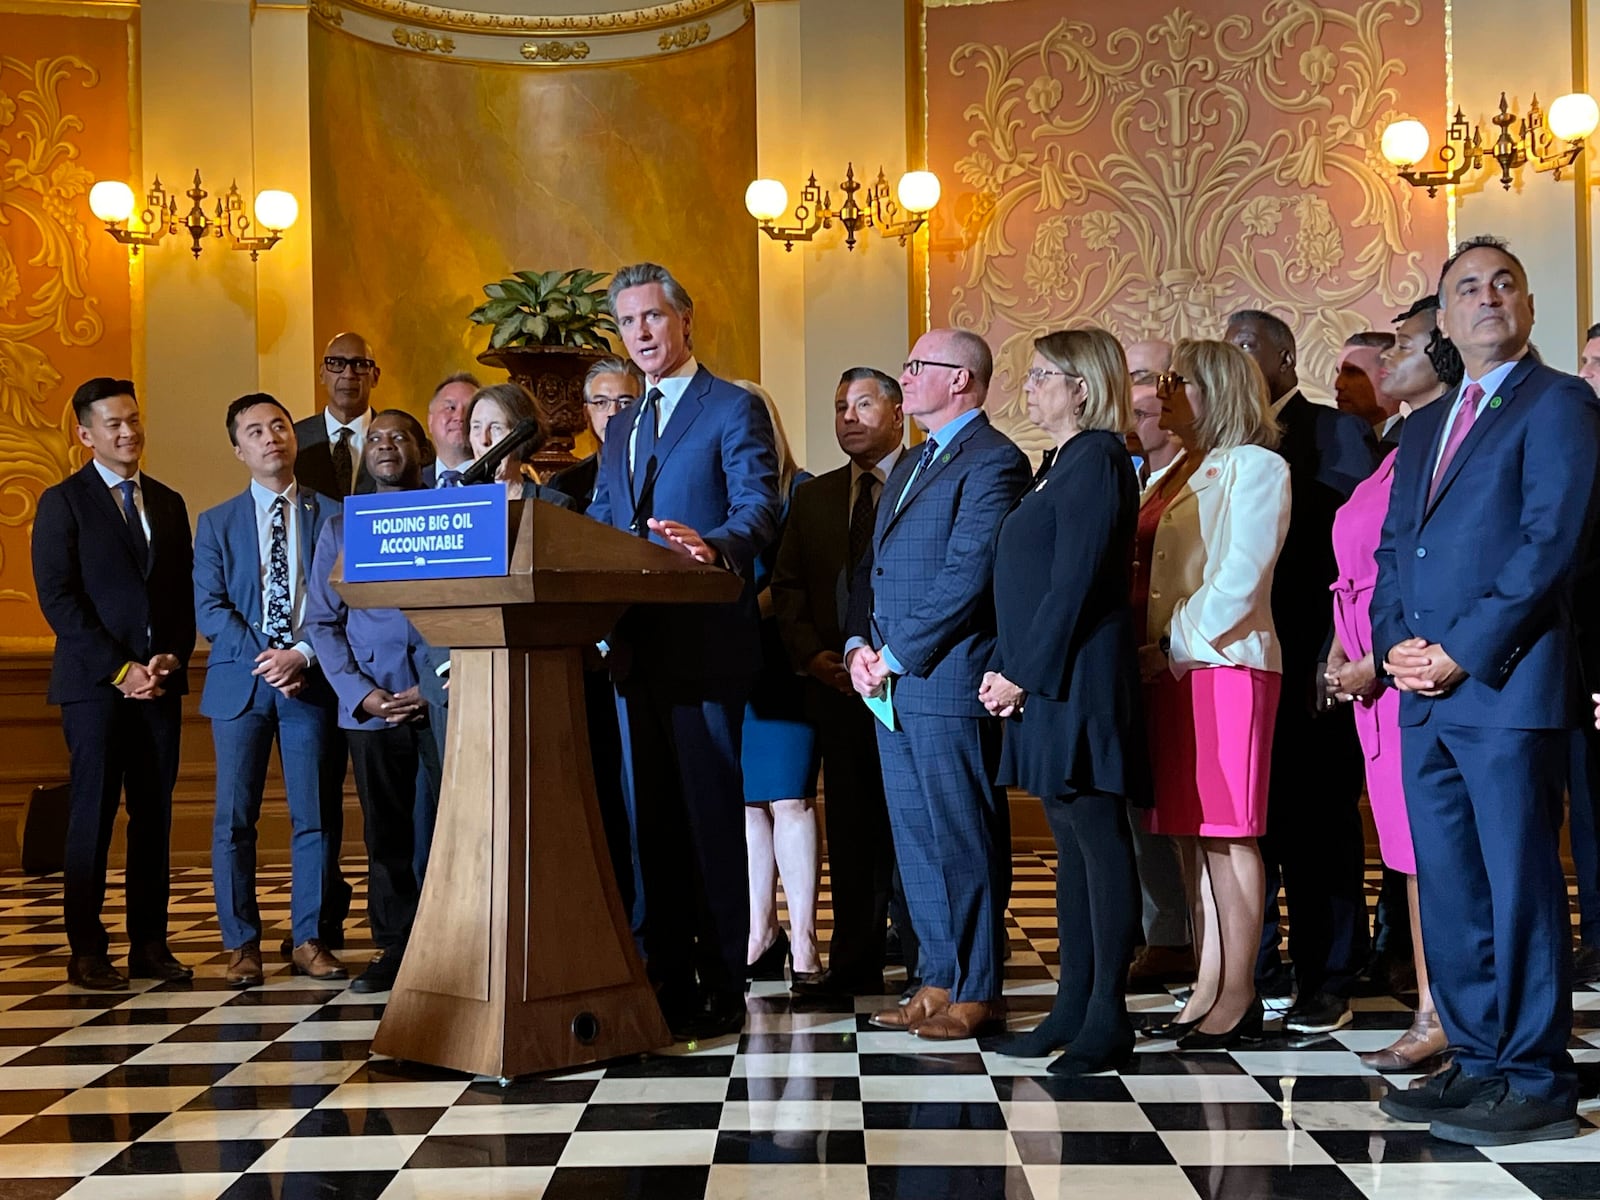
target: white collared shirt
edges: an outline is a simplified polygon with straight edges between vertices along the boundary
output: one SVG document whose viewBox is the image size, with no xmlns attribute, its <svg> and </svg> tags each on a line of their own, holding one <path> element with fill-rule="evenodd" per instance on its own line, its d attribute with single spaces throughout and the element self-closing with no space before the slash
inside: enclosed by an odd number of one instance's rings
<svg viewBox="0 0 1600 1200">
<path fill-rule="evenodd" d="M 113 492 L 112 499 L 119 513 L 124 512 L 121 486 L 126 480 L 112 472 L 97 460 L 92 459 L 94 467 L 108 488 Z M 134 503 L 140 517 L 141 524 L 147 543 L 151 537 L 151 528 L 142 495 L 142 474 L 137 470 L 130 478 L 134 485 Z"/>
<path fill-rule="evenodd" d="M 361 464 L 364 452 L 366 431 L 370 420 L 370 408 L 347 425 L 341 424 L 333 414 L 331 408 L 325 407 L 323 411 L 330 450 L 337 444 L 339 431 L 346 428 L 351 432 L 348 444 L 351 456 L 351 478 L 344 483 L 353 491 L 356 481 L 359 477 Z"/>
<path fill-rule="evenodd" d="M 1475 418 L 1481 417 L 1484 405 L 1495 397 L 1495 393 L 1526 352 L 1525 348 L 1523 354 L 1491 370 L 1480 380 L 1475 381 L 1464 376 L 1446 418 L 1438 447 L 1435 454 L 1433 473 L 1437 473 L 1467 387 L 1476 382 L 1482 389 L 1482 394 L 1477 400 Z"/>
<path fill-rule="evenodd" d="M 307 591 L 300 549 L 300 530 L 297 483 L 291 482 L 281 496 L 286 502 L 285 519 L 289 576 L 290 620 L 292 647 L 306 658 L 308 666 L 315 662 L 314 650 L 302 634 Z M 279 496 L 252 479 L 249 489 L 252 498 L 258 537 L 260 595 L 262 599 L 261 631 L 268 634 L 266 605 L 271 561 L 271 509 Z"/>
<path fill-rule="evenodd" d="M 883 487 L 903 452 L 903 446 L 896 446 L 891 452 L 876 463 L 869 473 L 878 482 L 875 490 L 877 497 L 881 500 Z M 857 499 L 859 482 L 863 475 L 868 474 L 852 460 L 850 464 L 850 481 L 849 508 L 846 515 L 847 527 Z"/>
<path fill-rule="evenodd" d="M 698 369 L 698 364 L 692 353 L 687 360 L 667 375 L 653 381 L 647 379 L 646 396 L 652 387 L 661 390 L 661 397 L 657 404 L 657 438 L 662 437 L 677 406 Z M 631 431 L 628 450 L 630 471 L 635 469 L 635 454 L 640 423 L 636 420 Z"/>
<path fill-rule="evenodd" d="M 459 474 L 464 472 L 476 461 L 470 457 L 457 464 L 453 465 L 446 463 L 441 454 L 437 459 L 435 465 L 435 489 L 446 487 L 445 482 L 441 478 L 445 471 L 454 471 Z"/>
</svg>

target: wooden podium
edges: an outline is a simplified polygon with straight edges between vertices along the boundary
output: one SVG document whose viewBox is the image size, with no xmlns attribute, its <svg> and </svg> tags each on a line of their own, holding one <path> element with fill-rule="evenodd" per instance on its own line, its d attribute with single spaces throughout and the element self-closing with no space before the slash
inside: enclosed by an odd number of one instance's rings
<svg viewBox="0 0 1600 1200">
<path fill-rule="evenodd" d="M 550 504 L 513 500 L 510 511 L 509 574 L 497 577 L 348 584 L 340 562 L 334 569 L 334 585 L 351 607 L 401 608 L 430 643 L 451 648 L 450 712 L 438 818 L 419 909 L 400 972 L 373 1043 L 375 1053 L 503 1079 L 657 1049 L 672 1041 L 635 948 L 612 870 L 594 786 L 583 695 L 582 650 L 608 634 L 625 608 L 637 603 L 730 602 L 741 592 L 740 578 Z"/>
</svg>

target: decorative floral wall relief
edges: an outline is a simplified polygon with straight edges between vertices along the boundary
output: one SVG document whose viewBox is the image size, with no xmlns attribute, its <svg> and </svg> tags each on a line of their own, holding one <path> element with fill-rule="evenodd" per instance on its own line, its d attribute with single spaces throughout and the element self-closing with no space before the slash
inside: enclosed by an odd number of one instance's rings
<svg viewBox="0 0 1600 1200">
<path fill-rule="evenodd" d="M 1429 288 L 1445 253 L 1445 210 L 1398 181 L 1377 150 L 1381 128 L 1399 112 L 1431 116 L 1444 107 L 1443 14 L 1435 0 L 1213 0 L 1177 7 L 1160 0 L 1133 0 L 1111 7 L 1080 0 L 1015 0 L 926 9 L 928 159 L 949 185 L 931 226 L 929 293 L 932 319 L 981 332 L 997 351 L 997 379 L 989 410 L 1025 447 L 1042 448 L 1046 437 L 1027 423 L 1019 391 L 1034 336 L 1083 322 L 1103 325 L 1125 339 L 1217 335 L 1232 309 L 1263 306 L 1295 327 L 1307 394 L 1329 396 L 1338 347 L 1355 330 L 1388 327 L 1393 316 Z"/>
</svg>

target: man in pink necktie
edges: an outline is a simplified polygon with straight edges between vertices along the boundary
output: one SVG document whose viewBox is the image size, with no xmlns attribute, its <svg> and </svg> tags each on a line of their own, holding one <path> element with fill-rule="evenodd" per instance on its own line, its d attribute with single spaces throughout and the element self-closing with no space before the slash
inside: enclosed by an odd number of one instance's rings
<svg viewBox="0 0 1600 1200">
<path fill-rule="evenodd" d="M 1428 970 L 1455 1062 L 1420 1088 L 1392 1090 L 1379 1106 L 1396 1119 L 1428 1122 L 1435 1137 L 1471 1145 L 1499 1145 L 1576 1136 L 1576 1074 L 1566 1045 L 1572 1029 L 1570 919 L 1558 846 L 1570 737 L 1581 716 L 1571 609 L 1572 584 L 1589 539 L 1600 456 L 1600 408 L 1584 382 L 1544 365 L 1527 352 L 1534 310 L 1524 266 L 1495 238 L 1465 242 L 1444 266 L 1439 287 L 1439 327 L 1460 352 L 1466 375 L 1457 394 L 1413 413 L 1399 447 L 1371 614 L 1388 681 L 1401 692 L 1402 760 L 1407 805 L 1417 856 Z"/>
</svg>

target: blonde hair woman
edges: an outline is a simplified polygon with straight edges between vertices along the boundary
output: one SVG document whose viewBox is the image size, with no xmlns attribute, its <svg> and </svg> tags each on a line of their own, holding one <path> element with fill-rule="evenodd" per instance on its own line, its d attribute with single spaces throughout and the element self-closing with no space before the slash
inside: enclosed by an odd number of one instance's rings
<svg viewBox="0 0 1600 1200">
<path fill-rule="evenodd" d="M 1136 1041 L 1124 994 L 1141 908 L 1128 811 L 1129 804 L 1148 806 L 1150 793 L 1129 570 L 1139 507 L 1137 479 L 1124 439 L 1133 424 L 1128 366 L 1120 344 L 1105 330 L 1084 328 L 1038 338 L 1025 389 L 1029 419 L 1055 440 L 1034 481 L 1000 526 L 994 570 L 997 643 L 978 696 L 990 713 L 1006 719 L 999 782 L 1039 795 L 1060 856 L 1055 880 L 1062 974 L 1051 1012 L 1035 1029 L 1005 1038 L 995 1047 L 1000 1053 L 1034 1057 L 1065 1048 L 1049 1071 L 1073 1075 L 1115 1068 L 1127 1062 Z"/>
<path fill-rule="evenodd" d="M 1256 840 L 1265 830 L 1271 742 L 1281 678 L 1281 659 L 1270 607 L 1272 575 L 1289 524 L 1290 498 L 1288 467 L 1273 450 L 1279 436 L 1260 369 L 1242 350 L 1220 341 L 1182 341 L 1174 351 L 1173 370 L 1161 377 L 1162 423 L 1184 446 L 1180 456 L 1143 497 L 1138 521 L 1133 592 L 1149 720 L 1155 800 L 1150 829 L 1178 839 L 1189 895 L 1200 972 L 1188 1002 L 1177 1019 L 1150 1032 L 1178 1037 L 1180 1049 L 1231 1047 L 1261 1037 L 1263 1010 L 1253 981 L 1264 903 L 1264 868 Z"/>
<path fill-rule="evenodd" d="M 819 760 L 814 728 L 805 720 L 803 680 L 792 671 L 771 610 L 769 585 L 794 488 L 811 477 L 796 462 L 772 396 L 758 384 L 740 380 L 735 385 L 762 399 L 772 424 L 779 462 L 778 495 L 781 507 L 779 534 L 757 560 L 755 581 L 762 618 L 762 665 L 744 714 L 742 752 L 751 914 L 747 958 L 752 979 L 782 980 L 786 957 L 791 959 L 795 980 L 812 981 L 821 976 L 815 922 L 819 875 L 818 831 L 814 806 Z M 776 892 L 780 876 L 788 908 L 790 932 L 786 937 L 778 921 Z"/>
</svg>

